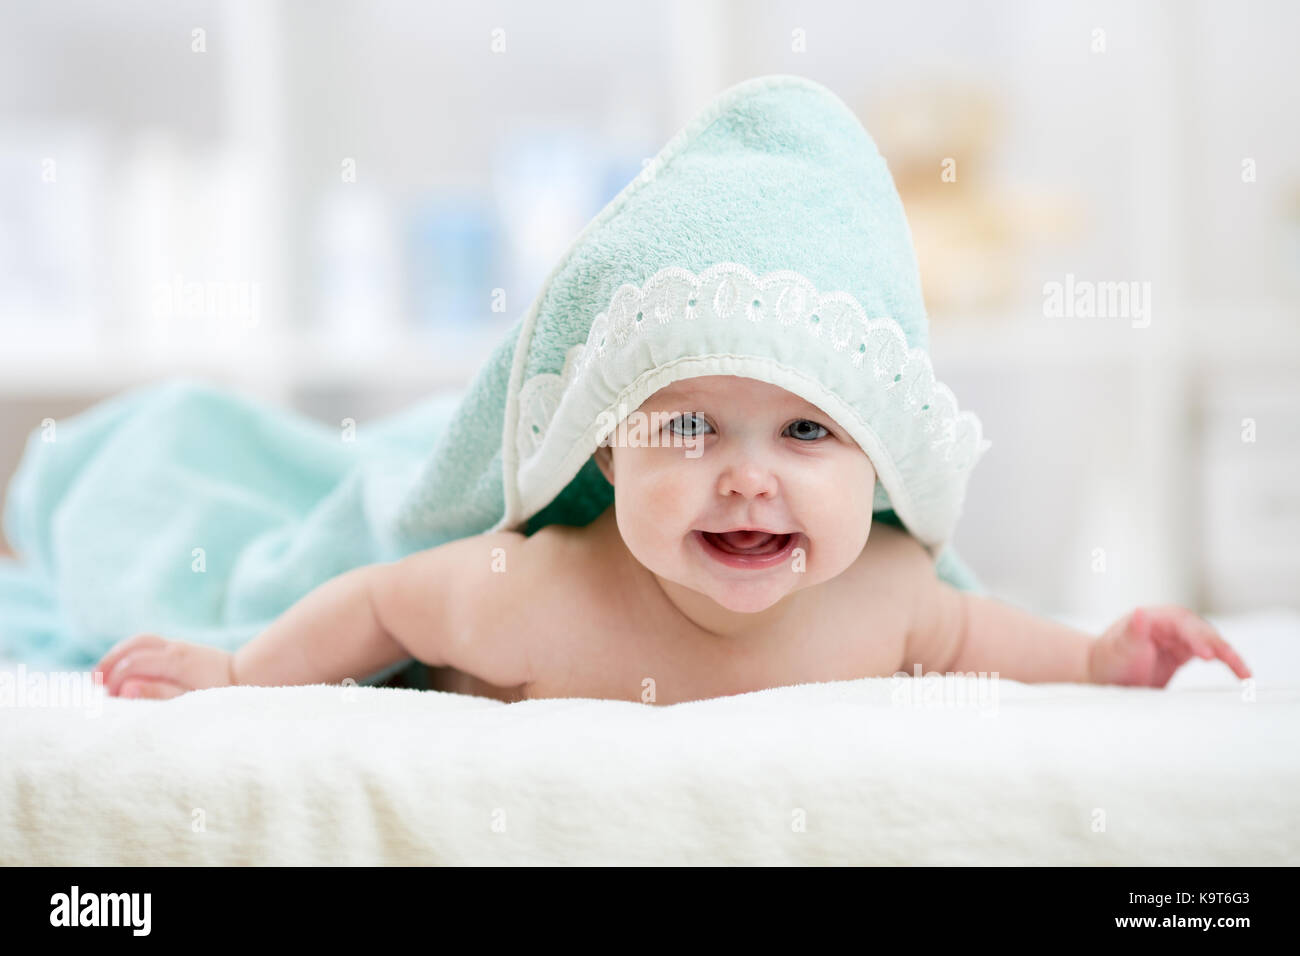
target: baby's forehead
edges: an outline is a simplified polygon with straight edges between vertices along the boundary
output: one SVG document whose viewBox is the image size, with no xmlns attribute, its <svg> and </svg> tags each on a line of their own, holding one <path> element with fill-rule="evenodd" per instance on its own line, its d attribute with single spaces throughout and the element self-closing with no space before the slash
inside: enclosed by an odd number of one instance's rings
<svg viewBox="0 0 1300 956">
<path fill-rule="evenodd" d="M 738 376 L 716 375 L 682 379 L 663 387 L 648 398 L 646 404 L 717 402 L 761 402 L 768 406 L 817 408 L 801 397 L 781 387 L 755 379 Z"/>
</svg>

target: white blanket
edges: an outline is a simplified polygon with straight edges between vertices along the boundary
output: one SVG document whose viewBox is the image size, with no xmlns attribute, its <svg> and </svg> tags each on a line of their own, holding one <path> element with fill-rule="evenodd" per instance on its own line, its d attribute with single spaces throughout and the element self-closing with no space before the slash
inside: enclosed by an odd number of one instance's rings
<svg viewBox="0 0 1300 956">
<path fill-rule="evenodd" d="M 1300 854 L 1300 615 L 1277 613 L 1215 622 L 1255 671 L 1254 687 L 1243 687 L 1222 664 L 1191 661 L 1166 690 L 881 678 L 796 686 L 667 707 L 578 699 L 502 703 L 452 694 L 369 687 L 224 688 L 192 693 L 167 702 L 105 699 L 78 707 L 9 706 L 0 710 L 0 864 L 77 865 L 226 864 L 534 864 L 557 863 L 1296 865 Z"/>
</svg>

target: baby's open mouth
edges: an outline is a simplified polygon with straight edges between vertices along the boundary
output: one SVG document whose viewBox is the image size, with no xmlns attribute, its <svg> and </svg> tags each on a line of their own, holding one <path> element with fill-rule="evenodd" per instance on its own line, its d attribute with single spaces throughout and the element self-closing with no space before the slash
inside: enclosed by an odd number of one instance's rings
<svg viewBox="0 0 1300 956">
<path fill-rule="evenodd" d="M 792 533 L 779 534 L 756 530 L 739 530 L 722 533 L 717 533 L 704 531 L 700 532 L 711 545 L 726 553 L 749 556 L 758 556 L 777 553 L 784 549 L 789 542 Z"/>
</svg>

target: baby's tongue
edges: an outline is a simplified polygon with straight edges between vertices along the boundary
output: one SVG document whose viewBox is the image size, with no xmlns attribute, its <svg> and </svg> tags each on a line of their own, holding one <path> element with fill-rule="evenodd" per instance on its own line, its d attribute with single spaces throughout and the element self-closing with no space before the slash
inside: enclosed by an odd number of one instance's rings
<svg viewBox="0 0 1300 956">
<path fill-rule="evenodd" d="M 724 547 L 736 551 L 759 551 L 763 550 L 772 543 L 776 536 L 766 532 L 748 531 L 734 531 L 714 535 Z"/>
</svg>

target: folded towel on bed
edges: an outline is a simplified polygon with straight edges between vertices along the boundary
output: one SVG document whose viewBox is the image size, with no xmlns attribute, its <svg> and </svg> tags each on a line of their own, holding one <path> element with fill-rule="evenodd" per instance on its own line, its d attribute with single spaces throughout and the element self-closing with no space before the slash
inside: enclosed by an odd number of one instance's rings
<svg viewBox="0 0 1300 956">
<path fill-rule="evenodd" d="M 340 430 L 193 380 L 137 388 L 31 435 L 5 501 L 5 532 L 24 564 L 0 563 L 0 654 L 49 666 L 90 667 L 115 641 L 141 630 L 235 650 L 321 582 L 353 568 L 488 530 L 588 523 L 613 502 L 613 491 L 589 456 L 603 436 L 595 426 L 604 409 L 639 404 L 648 388 L 688 375 L 739 374 L 776 383 L 831 411 L 876 465 L 875 509 L 880 520 L 904 526 L 933 551 L 938 575 L 961 589 L 980 590 L 979 582 L 948 544 L 973 463 L 990 443 L 929 368 L 926 319 L 906 222 L 884 160 L 852 112 L 827 89 L 800 77 L 774 76 L 741 83 L 714 98 L 576 238 L 534 300 L 463 392 L 438 395 L 388 420 L 358 426 L 353 442 Z"/>
</svg>

